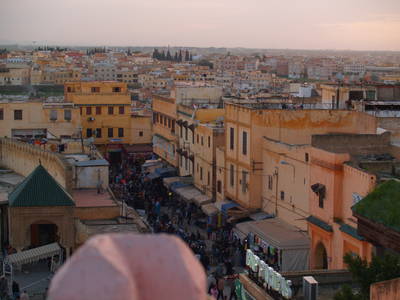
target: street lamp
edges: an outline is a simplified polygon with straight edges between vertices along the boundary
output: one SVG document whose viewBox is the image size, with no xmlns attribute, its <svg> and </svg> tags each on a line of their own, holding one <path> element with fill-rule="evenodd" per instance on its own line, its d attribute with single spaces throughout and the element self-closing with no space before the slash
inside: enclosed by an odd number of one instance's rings
<svg viewBox="0 0 400 300">
<path fill-rule="evenodd" d="M 280 164 L 284 165 L 288 165 L 292 167 L 293 169 L 293 184 L 295 181 L 295 166 L 292 164 L 284 160 L 282 160 L 281 159 Z"/>
</svg>

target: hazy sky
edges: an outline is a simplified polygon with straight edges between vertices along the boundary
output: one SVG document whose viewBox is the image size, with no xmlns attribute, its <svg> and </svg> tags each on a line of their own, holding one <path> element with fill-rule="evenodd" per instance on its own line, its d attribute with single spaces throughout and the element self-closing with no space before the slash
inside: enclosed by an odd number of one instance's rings
<svg viewBox="0 0 400 300">
<path fill-rule="evenodd" d="M 53 44 L 96 45 L 173 46 L 276 48 L 328 49 L 381 50 L 400 50 L 400 0 L 169 0 L 0 0 L 0 43 L 12 41 L 30 43 L 35 42 Z"/>
</svg>

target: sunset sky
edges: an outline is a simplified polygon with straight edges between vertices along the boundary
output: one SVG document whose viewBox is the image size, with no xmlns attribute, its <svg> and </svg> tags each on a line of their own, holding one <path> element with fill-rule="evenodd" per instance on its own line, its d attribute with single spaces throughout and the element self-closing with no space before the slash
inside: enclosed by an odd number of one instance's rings
<svg viewBox="0 0 400 300">
<path fill-rule="evenodd" d="M 0 17 L 0 43 L 15 42 L 33 44 L 31 42 L 66 45 L 174 46 L 272 48 L 380 50 L 400 50 L 400 0 L 207 0 L 1 0 Z"/>
</svg>

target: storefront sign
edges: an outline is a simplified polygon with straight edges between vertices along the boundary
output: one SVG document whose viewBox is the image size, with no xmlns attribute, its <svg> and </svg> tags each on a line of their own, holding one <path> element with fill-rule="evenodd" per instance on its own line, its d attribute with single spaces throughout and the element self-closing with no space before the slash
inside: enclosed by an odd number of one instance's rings
<svg viewBox="0 0 400 300">
<path fill-rule="evenodd" d="M 264 287 L 271 289 L 277 292 L 282 295 L 286 299 L 291 299 L 293 293 L 291 287 L 292 284 L 290 280 L 287 280 L 280 274 L 263 261 L 248 248 L 246 255 L 246 264 L 253 272 L 257 273 L 259 279 L 264 280 Z"/>
</svg>

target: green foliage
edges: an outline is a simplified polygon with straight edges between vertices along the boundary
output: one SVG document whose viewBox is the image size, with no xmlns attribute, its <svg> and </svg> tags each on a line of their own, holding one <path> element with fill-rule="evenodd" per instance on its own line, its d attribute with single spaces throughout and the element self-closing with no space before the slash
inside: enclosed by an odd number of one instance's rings
<svg viewBox="0 0 400 300">
<path fill-rule="evenodd" d="M 210 61 L 203 59 L 199 61 L 198 65 L 203 66 L 207 66 L 211 69 L 213 69 L 213 63 L 210 62 Z"/>
<path fill-rule="evenodd" d="M 348 253 L 344 257 L 344 261 L 348 266 L 348 270 L 353 274 L 353 278 L 360 287 L 360 295 L 354 295 L 352 291 L 347 287 L 343 286 L 340 292 L 335 295 L 335 300 L 365 300 L 369 299 L 370 287 L 373 283 L 392 279 L 400 277 L 400 256 L 387 254 L 383 256 L 374 256 L 370 264 L 366 260 Z M 360 298 L 353 298 L 358 297 Z"/>
<path fill-rule="evenodd" d="M 346 285 L 344 285 L 341 290 L 337 293 L 335 294 L 334 299 L 335 300 L 362 300 L 363 298 L 358 294 L 353 294 L 353 292 L 350 286 Z"/>
<path fill-rule="evenodd" d="M 364 198 L 352 207 L 352 210 L 356 213 L 369 219 L 382 224 L 395 230 L 400 231 L 400 182 L 393 180 L 389 180 L 380 185 Z"/>
<path fill-rule="evenodd" d="M 179 52 L 175 52 L 174 55 L 171 53 L 169 49 L 168 50 L 166 54 L 163 50 L 161 53 L 158 49 L 154 49 L 152 57 L 155 59 L 162 61 L 169 61 L 178 62 L 182 62 L 183 58 L 182 50 L 179 50 Z M 185 53 L 185 60 L 187 61 L 191 61 L 192 59 L 192 54 L 187 50 Z"/>
</svg>

